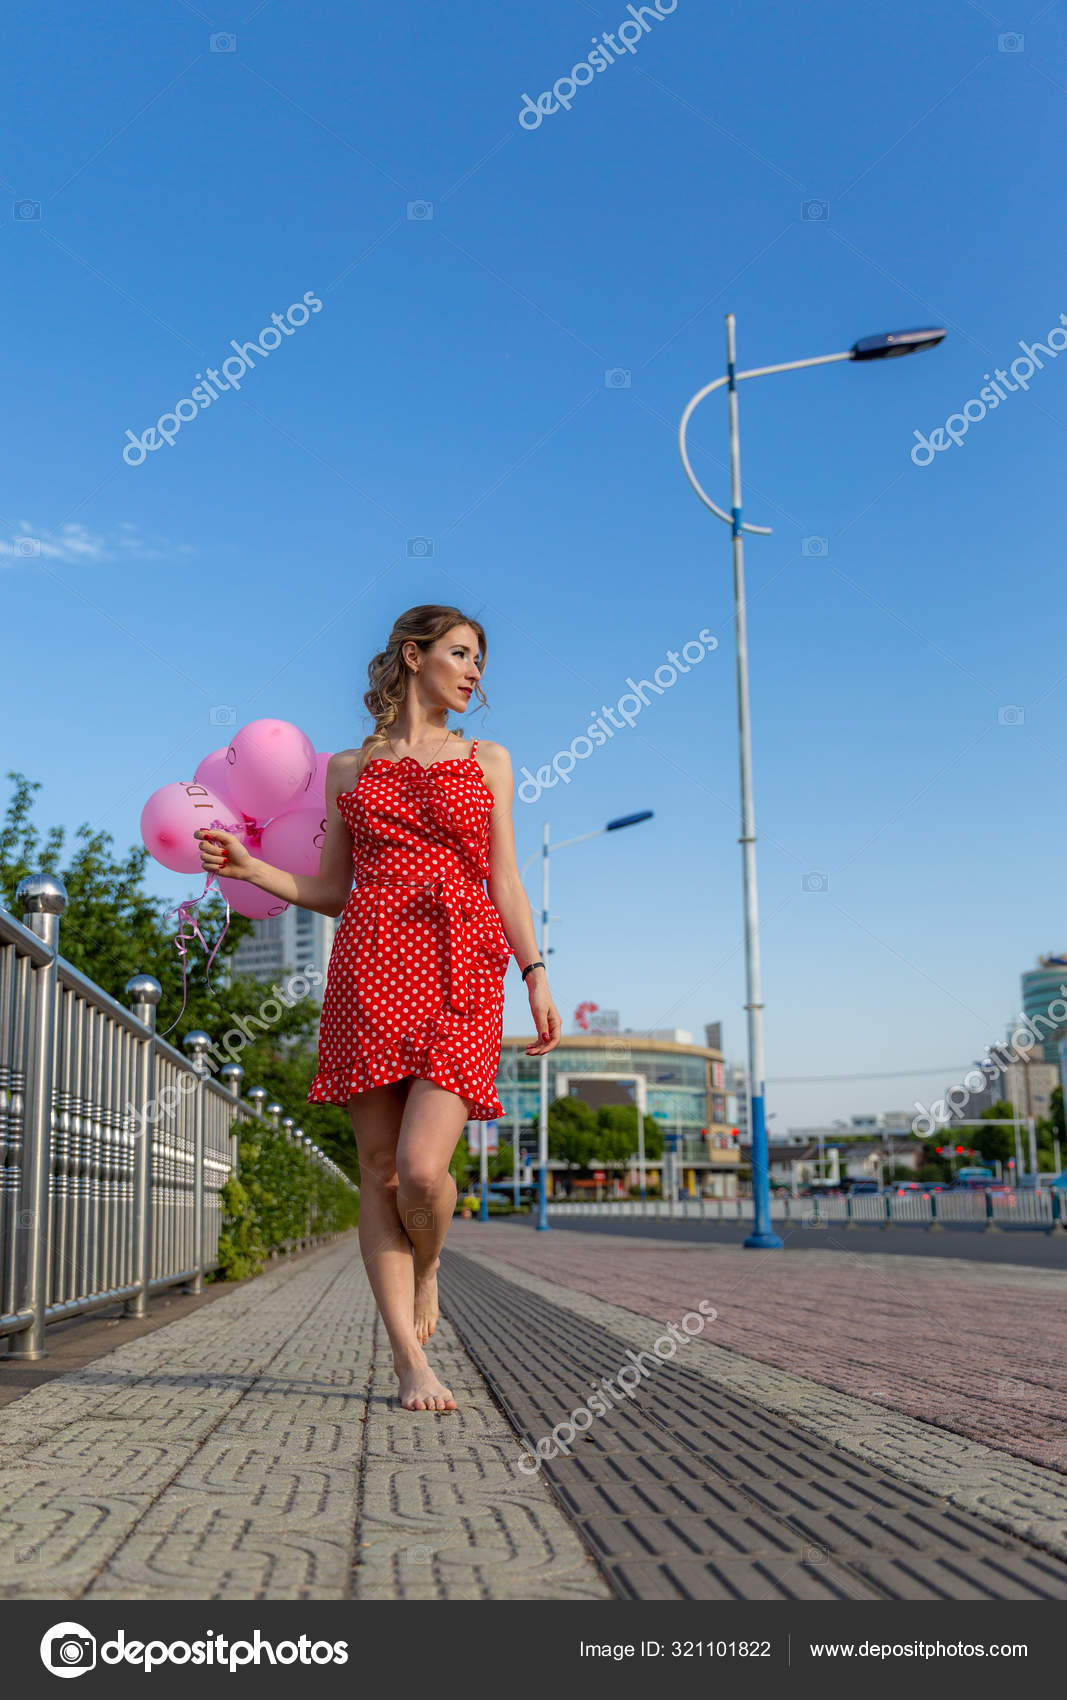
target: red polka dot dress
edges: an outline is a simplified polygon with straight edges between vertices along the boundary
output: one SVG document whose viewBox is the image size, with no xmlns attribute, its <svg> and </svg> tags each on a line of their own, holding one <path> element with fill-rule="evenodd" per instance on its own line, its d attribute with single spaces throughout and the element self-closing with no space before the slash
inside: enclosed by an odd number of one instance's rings
<svg viewBox="0 0 1067 1700">
<path fill-rule="evenodd" d="M 490 1120 L 505 1114 L 495 1090 L 501 1043 L 505 972 L 512 953 L 499 916 L 483 885 L 489 874 L 489 821 L 495 800 L 475 758 L 477 739 L 468 756 L 423 765 L 414 758 L 376 758 L 365 764 L 355 789 L 339 794 L 336 805 L 352 832 L 355 881 L 332 944 L 320 1025 L 318 1068 L 306 1101 L 342 1103 L 368 1089 L 414 1075 L 431 1080 L 468 1101 L 470 1120 Z"/>
</svg>

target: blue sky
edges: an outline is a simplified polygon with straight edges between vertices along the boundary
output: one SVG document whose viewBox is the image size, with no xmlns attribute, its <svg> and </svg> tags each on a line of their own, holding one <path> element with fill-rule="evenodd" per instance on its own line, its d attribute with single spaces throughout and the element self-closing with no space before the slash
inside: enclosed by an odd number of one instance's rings
<svg viewBox="0 0 1067 1700">
<path fill-rule="evenodd" d="M 120 850 L 136 839 L 143 800 L 226 740 L 211 711 L 292 719 L 324 750 L 360 743 L 367 661 L 405 606 L 443 600 L 478 615 L 487 629 L 489 714 L 470 723 L 534 770 L 583 733 L 592 715 L 707 627 L 719 646 L 541 800 L 515 806 L 519 862 L 537 850 L 544 816 L 558 840 L 646 807 L 652 822 L 561 851 L 553 863 L 553 991 L 564 1018 L 591 999 L 637 1029 L 724 1021 L 727 1054 L 744 1057 L 744 993 L 729 535 L 687 487 L 674 440 L 684 402 L 723 368 L 723 313 L 735 311 L 742 368 L 832 352 L 877 329 L 946 324 L 942 347 L 908 360 L 755 379 L 741 393 L 746 518 L 775 527 L 746 545 L 769 1107 L 780 1126 L 927 1101 L 1004 1029 L 1037 952 L 1063 948 L 1065 628 L 1062 526 L 1067 357 L 1055 357 L 925 468 L 909 452 L 1066 314 L 1062 160 L 1067 12 L 1061 3 L 1004 18 L 978 4 L 706 8 L 682 0 L 531 131 L 517 117 L 630 15 L 623 4 L 349 8 L 271 0 L 247 13 L 118 3 L 101 16 L 48 1 L 10 22 L 9 62 L 21 72 L 4 103 L 8 438 L 0 516 L 5 613 L 4 764 L 40 781 L 38 821 L 108 830 Z M 323 308 L 136 467 L 121 452 L 233 351 L 310 292 Z M 716 395 L 697 413 L 690 441 L 699 475 L 720 503 L 728 497 L 725 402 Z M 776 1085 L 776 1078 L 911 1071 L 909 1078 Z M 153 887 L 174 902 L 201 883 L 157 868 Z M 515 974 L 505 1029 L 525 1032 L 529 1010 Z"/>
</svg>

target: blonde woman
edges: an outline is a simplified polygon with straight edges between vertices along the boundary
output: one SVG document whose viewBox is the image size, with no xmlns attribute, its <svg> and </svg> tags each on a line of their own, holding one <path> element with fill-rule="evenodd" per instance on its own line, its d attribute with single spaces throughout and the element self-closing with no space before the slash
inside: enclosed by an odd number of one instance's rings
<svg viewBox="0 0 1067 1700">
<path fill-rule="evenodd" d="M 360 1246 L 376 1301 L 391 1343 L 401 1405 L 409 1410 L 452 1411 L 457 1401 L 432 1371 L 424 1350 L 436 1327 L 439 1255 L 455 1208 L 456 1188 L 448 1167 L 466 1123 L 504 1115 L 496 1093 L 506 970 L 512 953 L 522 965 L 536 1037 L 525 1054 L 537 1057 L 558 1045 L 561 1028 L 516 862 L 512 816 L 514 772 L 505 747 L 449 729 L 448 716 L 466 710 L 473 695 L 486 706 L 481 684 L 487 645 L 482 626 L 453 607 L 424 604 L 397 618 L 385 649 L 372 658 L 364 701 L 375 727 L 359 748 L 332 755 L 326 779 L 326 833 L 318 876 L 296 876 L 254 858 L 233 834 L 200 832 L 203 869 L 248 881 L 299 907 L 341 917 L 332 947 L 320 1026 L 318 1068 L 307 1101 L 348 1104 L 360 1160 Z"/>
</svg>

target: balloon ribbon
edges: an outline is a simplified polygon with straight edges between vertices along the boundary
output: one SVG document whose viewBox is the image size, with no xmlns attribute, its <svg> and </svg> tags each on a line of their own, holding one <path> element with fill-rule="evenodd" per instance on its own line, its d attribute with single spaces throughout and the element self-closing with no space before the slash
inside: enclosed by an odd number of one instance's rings
<svg viewBox="0 0 1067 1700">
<path fill-rule="evenodd" d="M 184 900 L 166 913 L 165 920 L 176 914 L 180 919 L 174 942 L 182 961 L 183 983 L 183 999 L 181 1009 L 174 1023 L 159 1036 L 163 1037 L 173 1029 L 181 1018 L 187 1003 L 187 964 L 185 960 L 189 944 L 194 938 L 199 939 L 207 953 L 207 943 L 199 927 L 199 916 L 192 913 L 208 894 L 208 888 L 216 876 L 210 872 L 206 878 L 204 890 L 199 897 Z M 210 968 L 230 923 L 230 904 L 219 888 L 226 904 L 226 922 L 218 939 L 205 964 L 205 976 L 210 991 Z M 187 925 L 192 929 L 188 932 L 184 931 Z"/>
</svg>

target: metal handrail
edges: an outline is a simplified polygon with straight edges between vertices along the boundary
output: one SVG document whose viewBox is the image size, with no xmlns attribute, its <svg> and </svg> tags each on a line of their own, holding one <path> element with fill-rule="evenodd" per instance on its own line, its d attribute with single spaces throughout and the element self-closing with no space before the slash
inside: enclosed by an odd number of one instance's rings
<svg viewBox="0 0 1067 1700">
<path fill-rule="evenodd" d="M 240 1099 L 244 1071 L 228 1043 L 219 1081 L 211 1077 L 207 1058 L 217 1048 L 201 1030 L 184 1035 L 186 1055 L 154 1032 L 162 986 L 149 974 L 134 975 L 127 984 L 128 1008 L 59 955 L 59 931 L 68 896 L 58 877 L 41 873 L 25 876 L 16 890 L 24 921 L 0 907 L 0 1338 L 9 1340 L 5 1361 L 46 1357 L 45 1328 L 60 1320 L 122 1302 L 129 1316 L 146 1317 L 150 1293 L 169 1288 L 201 1293 L 206 1275 L 218 1268 L 222 1186 L 237 1167 L 240 1124 L 257 1120 L 299 1148 L 310 1162 L 358 1192 L 349 1177 L 294 1124 L 259 1086 Z M 318 1244 L 309 1209 L 307 1233 L 283 1250 Z"/>
</svg>

